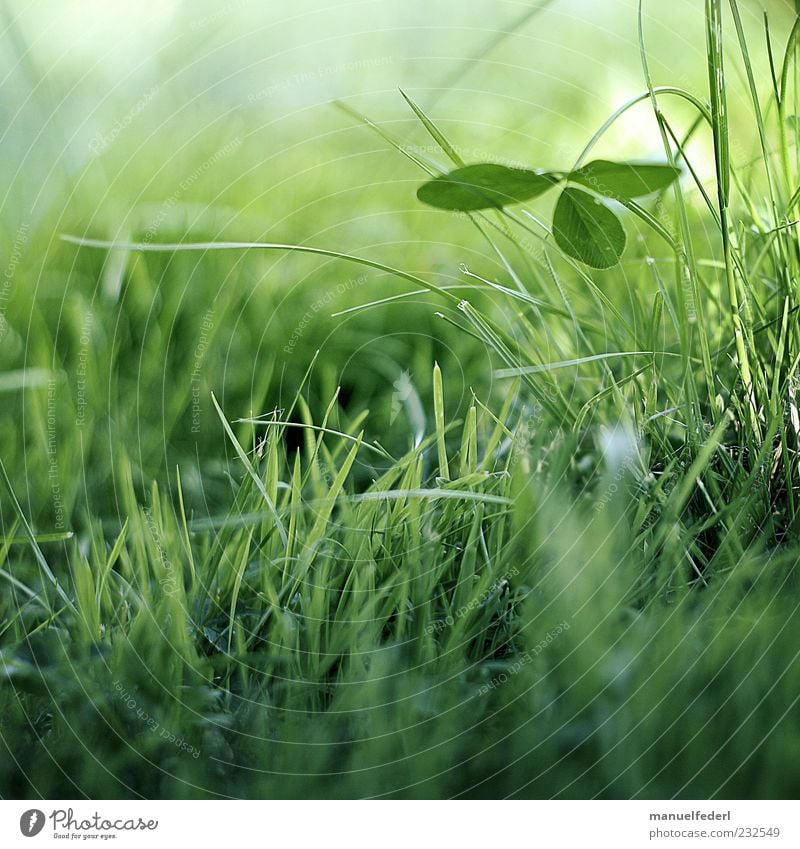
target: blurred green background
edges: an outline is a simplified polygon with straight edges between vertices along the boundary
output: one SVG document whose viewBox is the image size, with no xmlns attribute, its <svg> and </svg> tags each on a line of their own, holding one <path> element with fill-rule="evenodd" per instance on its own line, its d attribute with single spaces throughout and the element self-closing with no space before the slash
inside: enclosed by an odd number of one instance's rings
<svg viewBox="0 0 800 849">
<path fill-rule="evenodd" d="M 540 4 L 478 0 L 466 3 L 377 0 L 366 2 L 141 2 L 42 0 L 0 5 L 0 186 L 0 457 L 35 532 L 76 532 L 64 545 L 43 544 L 58 576 L 81 593 L 129 518 L 129 539 L 113 571 L 113 605 L 99 592 L 91 637 L 80 618 L 54 624 L 11 588 L 3 611 L 8 679 L 0 685 L 1 734 L 42 769 L 33 780 L 2 764 L 3 793 L 56 793 L 61 780 L 38 744 L 89 794 L 364 795 L 363 763 L 380 775 L 375 792 L 428 794 L 649 795 L 750 792 L 753 774 L 769 773 L 753 794 L 787 793 L 798 750 L 793 706 L 797 610 L 781 587 L 738 609 L 774 553 L 746 558 L 719 596 L 688 596 L 645 617 L 625 596 L 641 575 L 641 555 L 615 538 L 644 496 L 597 514 L 581 499 L 601 459 L 577 437 L 562 444 L 545 480 L 521 481 L 511 528 L 488 521 L 498 553 L 488 585 L 525 560 L 516 615 L 488 612 L 472 643 L 449 650 L 420 639 L 422 662 L 399 646 L 410 596 L 393 575 L 394 562 L 442 566 L 431 586 L 455 588 L 461 516 L 449 507 L 433 517 L 431 536 L 393 538 L 363 577 L 369 604 L 398 604 L 350 635 L 330 613 L 330 652 L 374 654 L 371 667 L 315 668 L 300 640 L 303 604 L 320 602 L 309 582 L 301 606 L 268 621 L 263 680 L 228 657 L 215 616 L 240 589 L 225 569 L 250 546 L 227 527 L 205 537 L 202 520 L 243 511 L 242 471 L 210 402 L 212 390 L 230 420 L 287 408 L 316 356 L 306 398 L 318 422 L 338 385 L 341 418 L 349 423 L 368 408 L 365 441 L 378 439 L 398 455 L 409 449 L 413 422 L 395 410 L 398 386 L 413 385 L 431 432 L 432 363 L 442 364 L 447 419 L 464 418 L 474 394 L 496 412 L 510 393 L 485 345 L 436 316 L 443 303 L 426 293 L 366 309 L 353 309 L 412 288 L 388 274 L 316 256 L 256 251 L 152 253 L 79 249 L 60 235 L 143 242 L 254 241 L 319 246 L 382 261 L 441 285 L 468 286 L 460 265 L 494 280 L 505 272 L 467 220 L 422 206 L 414 195 L 425 174 L 335 102 L 359 111 L 414 151 L 445 161 L 399 93 L 405 90 L 435 119 L 467 160 L 567 169 L 613 109 L 645 90 L 633 0 L 561 0 Z M 645 1 L 644 24 L 652 82 L 708 93 L 702 1 Z M 476 686 L 505 666 L 501 652 L 479 667 L 485 632 L 492 651 L 517 639 L 516 620 L 535 625 L 508 650 L 524 651 L 577 610 L 585 611 L 555 651 L 531 665 L 497 699 L 474 708 Z M 142 731 L 111 691 L 116 675 L 141 688 L 149 710 L 203 745 L 201 765 L 152 739 L 133 757 L 119 741 Z M 653 297 L 629 298 L 632 288 L 653 285 L 645 257 L 662 248 L 626 219 L 629 245 L 622 264 L 600 277 L 615 305 L 635 324 Z M 629 111 L 594 150 L 597 157 L 663 159 L 663 148 L 648 102 Z M 161 598 L 156 581 L 163 545 L 182 566 L 188 552 L 221 572 L 191 588 L 192 607 Z M 744 166 L 755 153 L 755 137 L 741 68 L 730 62 L 729 87 L 734 161 Z M 762 10 L 767 7 L 776 43 L 782 45 L 795 17 L 793 3 L 745 1 L 741 12 L 752 44 L 763 43 Z M 241 622 L 262 621 L 262 579 L 275 565 L 255 538 Z M 13 577 L 53 596 L 28 548 L 7 545 Z M 578 275 L 569 269 L 559 281 L 583 321 L 604 321 Z M 513 335 L 520 319 L 508 301 L 485 289 L 469 295 Z M 325 551 L 339 582 L 325 606 L 351 591 L 348 562 L 332 541 Z M 197 535 L 185 546 L 175 515 L 177 466 Z M 691 143 L 692 161 L 711 188 L 714 162 L 707 133 Z M 102 716 L 112 730 L 97 743 L 113 783 L 83 750 Z M 366 535 L 342 521 L 330 538 L 359 552 Z M 698 244 L 717 245 L 699 203 L 691 208 Z M 384 470 L 358 457 L 355 488 Z M 0 502 L 3 535 L 17 520 L 5 492 Z M 670 116 L 686 130 L 693 115 L 670 101 Z M 764 51 L 755 49 L 757 79 L 768 86 Z M 572 564 L 592 564 L 585 582 L 572 582 Z M 770 650 L 781 668 L 780 686 L 763 658 Z M 253 427 L 234 425 L 244 446 L 252 446 Z M 548 221 L 552 196 L 530 207 Z M 123 583 L 142 576 L 138 603 Z M 759 752 L 747 771 L 739 745 Z M 776 732 L 762 749 L 762 716 Z M 465 777 L 440 773 L 469 760 Z M 151 758 L 168 765 L 152 784 Z M 520 395 L 512 412 L 521 420 L 528 399 Z M 456 541 L 447 549 L 436 536 L 441 528 Z M 288 462 L 278 470 L 284 486 L 293 474 Z M 591 374 L 579 400 L 601 382 Z M 306 791 L 305 769 L 319 780 Z M 548 770 L 561 763 L 557 787 Z"/>
<path fill-rule="evenodd" d="M 26 455 L 25 481 L 35 480 L 43 439 L 17 387 L 57 375 L 63 487 L 70 512 L 83 475 L 107 500 L 113 443 L 127 446 L 144 483 L 184 461 L 198 472 L 198 457 L 216 453 L 217 422 L 208 416 L 208 392 L 215 390 L 231 418 L 270 411 L 293 393 L 318 348 L 324 403 L 339 382 L 355 410 L 372 406 L 377 431 L 390 440 L 386 390 L 408 369 L 419 383 L 421 396 L 434 357 L 447 366 L 450 409 L 458 415 L 470 388 L 491 396 L 491 369 L 486 351 L 433 316 L 438 306 L 429 295 L 333 319 L 332 313 L 409 289 L 380 274 L 313 257 L 258 253 L 155 255 L 85 252 L 59 242 L 59 233 L 144 241 L 253 240 L 327 246 L 381 260 L 445 284 L 463 283 L 459 263 L 489 276 L 498 265 L 466 221 L 423 207 L 413 194 L 423 175 L 409 161 L 333 103 L 342 100 L 418 151 L 442 159 L 397 90 L 403 88 L 437 119 L 468 161 L 491 160 L 546 168 L 566 168 L 613 109 L 644 89 L 633 2 L 560 0 L 539 5 L 505 2 L 454 4 L 412 2 L 292 3 L 291 8 L 243 0 L 229 3 L 4 3 L 2 66 L 2 241 L 7 267 L 4 297 L 7 326 L 0 355 L 6 391 L 0 431 L 10 456 Z M 706 86 L 701 2 L 644 3 L 645 26 L 653 81 L 687 87 L 703 96 Z M 635 158 L 659 157 L 660 140 L 646 102 L 631 111 L 605 138 L 596 153 Z M 780 34 L 791 22 L 790 3 L 768 3 L 774 29 Z M 761 3 L 744 6 L 746 25 L 760 38 Z M 700 140 L 693 161 L 704 177 L 712 173 L 711 157 Z M 33 517 L 46 510 L 34 491 L 26 498 Z M 740 122 L 750 113 L 733 108 L 742 91 L 732 90 L 731 110 Z M 30 406 L 45 404 L 43 393 L 27 393 Z M 78 441 L 71 425 L 73 415 L 82 422 Z"/>
</svg>

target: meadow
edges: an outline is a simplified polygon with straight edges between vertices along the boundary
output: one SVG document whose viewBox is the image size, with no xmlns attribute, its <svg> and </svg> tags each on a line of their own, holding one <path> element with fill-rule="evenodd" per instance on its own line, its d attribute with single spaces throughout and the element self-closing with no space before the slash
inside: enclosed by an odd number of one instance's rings
<svg viewBox="0 0 800 849">
<path fill-rule="evenodd" d="M 289 10 L 242 0 L 221 5 L 172 2 L 133 11 L 116 4 L 4 5 L 0 343 L 0 795 L 4 798 L 796 798 L 800 790 L 800 541 L 800 324 L 798 11 L 792 2 L 565 2 L 445 4 L 301 0 Z"/>
</svg>

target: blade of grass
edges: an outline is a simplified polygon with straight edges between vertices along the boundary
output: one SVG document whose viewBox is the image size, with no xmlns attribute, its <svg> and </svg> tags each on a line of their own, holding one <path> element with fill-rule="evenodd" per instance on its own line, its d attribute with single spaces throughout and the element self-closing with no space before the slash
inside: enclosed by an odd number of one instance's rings
<svg viewBox="0 0 800 849">
<path fill-rule="evenodd" d="M 445 438 L 444 398 L 441 371 L 439 365 L 435 363 L 433 369 L 433 397 L 435 420 L 435 428 L 437 436 L 437 448 L 439 475 L 443 480 L 450 480 Z"/>
<path fill-rule="evenodd" d="M 247 472 L 264 500 L 285 548 L 287 541 L 287 534 L 276 508 L 265 487 L 263 482 L 236 438 L 213 392 L 211 392 L 211 399 L 226 433 L 237 455 L 244 465 Z"/>
<path fill-rule="evenodd" d="M 51 569 L 39 546 L 35 535 L 32 530 L 18 501 L 7 473 L 5 465 L 0 458 L 0 472 L 10 500 L 32 550 L 38 566 L 48 581 L 55 589 L 57 594 L 71 611 L 77 615 L 78 612 L 74 604 L 63 588 Z M 50 611 L 54 615 L 52 607 Z"/>
</svg>

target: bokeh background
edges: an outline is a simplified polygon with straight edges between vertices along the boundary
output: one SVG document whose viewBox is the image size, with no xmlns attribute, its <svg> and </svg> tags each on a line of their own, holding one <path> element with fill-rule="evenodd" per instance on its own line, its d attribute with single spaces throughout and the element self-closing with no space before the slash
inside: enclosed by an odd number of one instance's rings
<svg viewBox="0 0 800 849">
<path fill-rule="evenodd" d="M 469 161 L 498 161 L 543 168 L 568 168 L 605 117 L 644 88 L 633 0 L 442 3 L 372 0 L 368 2 L 151 2 L 76 2 L 6 2 L 2 8 L 0 180 L 3 187 L 0 237 L 7 260 L 3 295 L 7 323 L 0 354 L 4 397 L 0 433 L 10 455 L 25 455 L 27 482 L 47 471 L 46 435 L 27 423 L 25 405 L 45 404 L 43 393 L 20 393 L 55 374 L 59 382 L 61 473 L 68 513 L 74 510 L 81 477 L 89 477 L 85 489 L 113 497 L 112 445 L 127 445 L 143 483 L 184 463 L 188 487 L 199 494 L 200 456 L 209 471 L 220 431 L 207 399 L 214 389 L 232 418 L 267 412 L 292 396 L 316 351 L 321 352 L 311 387 L 325 404 L 337 385 L 354 409 L 373 407 L 371 422 L 382 438 L 393 441 L 386 389 L 407 370 L 428 398 L 430 362 L 438 358 L 447 369 L 448 406 L 457 415 L 472 388 L 489 398 L 493 388 L 487 352 L 435 318 L 435 301 L 429 295 L 333 318 L 331 314 L 409 289 L 381 274 L 314 257 L 254 252 L 166 255 L 86 252 L 60 242 L 59 234 L 146 241 L 254 240 L 321 246 L 375 258 L 448 285 L 464 284 L 460 263 L 489 276 L 498 264 L 467 221 L 423 207 L 413 194 L 424 174 L 335 102 L 357 109 L 416 152 L 444 161 L 398 91 L 402 88 L 433 116 Z M 707 88 L 701 2 L 643 3 L 652 82 L 682 86 L 703 96 Z M 596 148 L 599 155 L 659 158 L 660 141 L 648 102 L 628 112 Z M 783 34 L 792 21 L 791 3 L 769 2 L 773 32 Z M 762 3 L 746 3 L 742 12 L 753 39 L 761 39 Z M 707 177 L 713 171 L 707 139 L 692 147 L 696 168 Z M 30 515 L 46 519 L 49 500 L 28 491 Z M 747 157 L 750 122 L 734 152 Z M 65 425 L 75 414 L 81 433 Z"/>
<path fill-rule="evenodd" d="M 447 420 L 463 420 L 474 397 L 512 422 L 535 422 L 521 448 L 544 448 L 549 432 L 494 371 L 500 365 L 482 342 L 438 316 L 459 314 L 426 292 L 368 307 L 414 288 L 390 274 L 326 257 L 276 251 L 145 252 L 80 248 L 62 235 L 144 244 L 245 241 L 309 245 L 370 258 L 464 293 L 512 335 L 533 319 L 485 285 L 475 290 L 462 268 L 506 284 L 508 274 L 468 220 L 423 206 L 414 193 L 427 175 L 354 115 L 354 109 L 413 152 L 447 163 L 400 93 L 405 91 L 436 121 L 467 161 L 567 170 L 612 111 L 645 90 L 634 0 L 519 2 L 167 0 L 5 0 L 0 7 L 0 452 L 9 487 L 0 487 L 1 619 L 0 790 L 3 795 L 451 795 L 631 795 L 792 794 L 798 783 L 796 608 L 785 586 L 750 593 L 765 573 L 789 586 L 797 560 L 790 551 L 747 551 L 711 593 L 686 593 L 680 610 L 671 596 L 647 616 L 628 598 L 631 587 L 685 561 L 677 542 L 654 566 L 625 534 L 654 490 L 640 489 L 625 503 L 592 440 L 627 402 L 625 394 L 551 454 L 549 478 L 515 470 L 520 489 L 508 527 L 487 517 L 481 551 L 499 553 L 481 575 L 492 598 L 472 639 L 426 632 L 405 657 L 397 646 L 459 581 L 454 565 L 479 548 L 461 527 L 479 508 L 425 507 L 424 532 L 356 557 L 390 509 L 348 526 L 349 507 L 315 530 L 316 497 L 329 486 L 308 452 L 307 521 L 330 584 L 307 582 L 281 607 L 266 595 L 280 557 L 264 520 L 250 543 L 248 509 L 258 504 L 210 400 L 213 391 L 243 446 L 253 449 L 257 429 L 239 419 L 287 409 L 313 363 L 303 394 L 317 423 L 340 387 L 331 424 L 356 427 L 400 457 L 431 424 L 433 362 L 441 364 Z M 643 21 L 651 81 L 708 97 L 702 0 L 643 0 Z M 626 216 L 627 248 L 621 265 L 592 277 L 631 324 L 649 326 L 656 289 L 647 257 L 665 248 Z M 557 258 L 547 299 L 571 304 L 593 336 L 570 345 L 579 323 L 559 323 L 551 336 L 572 356 L 620 349 L 580 273 Z M 647 101 L 626 113 L 593 150 L 596 157 L 661 160 L 664 148 Z M 745 170 L 758 149 L 737 43 L 729 25 L 728 78 L 733 162 Z M 794 2 L 741 0 L 758 86 L 770 89 L 761 15 L 766 7 L 777 50 L 795 19 Z M 689 180 L 684 181 L 695 247 L 716 293 L 720 239 Z M 68 614 L 19 527 L 25 515 L 56 573 L 81 604 L 81 616 Z M 560 371 L 557 384 L 574 408 L 606 388 L 604 372 Z M 537 657 L 504 691 L 479 701 L 474 694 L 527 648 Z M 205 564 L 184 605 L 156 580 L 170 564 L 186 570 Z M 147 717 L 203 749 L 200 759 L 150 733 L 120 694 L 146 706 Z M 361 452 L 346 486 L 354 494 L 384 470 L 381 458 Z M 692 137 L 691 162 L 714 191 L 710 133 Z M 304 433 L 289 427 L 277 477 L 285 494 Z M 728 367 L 725 306 L 710 294 L 706 316 Z M 683 424 L 662 419 L 670 462 L 681 450 Z M 257 650 L 240 663 L 230 646 L 251 628 Z M 671 99 L 669 120 L 686 132 L 695 115 Z M 674 351 L 658 365 L 664 385 L 678 386 Z M 540 657 L 539 644 L 568 618 L 573 627 Z M 545 195 L 529 208 L 548 222 L 554 198 Z M 191 534 L 178 523 L 178 470 Z M 481 412 L 481 443 L 495 427 Z M 764 174 L 755 166 L 747 178 L 757 191 Z M 527 342 L 554 343 L 534 327 Z M 562 359 L 548 347 L 536 362 Z"/>
</svg>

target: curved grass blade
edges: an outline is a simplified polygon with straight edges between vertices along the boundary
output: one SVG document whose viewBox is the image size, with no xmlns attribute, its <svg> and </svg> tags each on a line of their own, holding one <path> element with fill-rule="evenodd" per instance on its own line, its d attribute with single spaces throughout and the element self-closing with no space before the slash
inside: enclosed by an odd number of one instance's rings
<svg viewBox="0 0 800 849">
<path fill-rule="evenodd" d="M 287 543 L 287 534 L 276 508 L 266 489 L 263 481 L 254 468 L 247 455 L 240 445 L 227 420 L 213 392 L 211 392 L 211 399 L 226 433 L 236 453 L 245 466 L 246 470 L 265 502 L 274 521 L 284 547 Z"/>
<path fill-rule="evenodd" d="M 674 95 L 690 103 L 710 126 L 712 122 L 711 116 L 707 106 L 700 100 L 686 90 L 673 86 L 653 86 L 647 91 L 628 100 L 613 113 L 599 128 L 584 148 L 573 167 L 577 169 L 603 136 L 618 119 L 630 109 L 645 100 L 652 99 L 657 95 L 666 94 Z"/>
<path fill-rule="evenodd" d="M 400 88 L 400 93 L 415 114 L 428 132 L 456 166 L 463 168 L 466 164 L 455 148 L 419 106 Z"/>
<path fill-rule="evenodd" d="M 15 493 L 3 462 L 0 459 L 0 474 L 15 512 L 33 552 L 35 559 L 40 570 L 54 588 L 61 599 L 73 613 L 77 613 L 76 607 L 52 571 L 38 544 L 36 536 L 27 520 Z"/>
<path fill-rule="evenodd" d="M 242 242 L 203 242 L 169 243 L 117 242 L 110 240 L 95 239 L 63 234 L 59 237 L 63 241 L 83 247 L 106 249 L 120 249 L 141 252 L 167 252 L 233 250 L 275 250 L 314 254 L 344 260 L 365 266 L 397 276 L 422 286 L 427 290 L 441 295 L 452 303 L 458 304 L 461 299 L 445 289 L 407 272 L 382 263 L 338 251 L 308 246 L 277 243 Z"/>
</svg>

